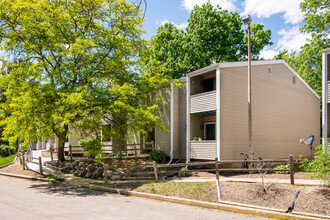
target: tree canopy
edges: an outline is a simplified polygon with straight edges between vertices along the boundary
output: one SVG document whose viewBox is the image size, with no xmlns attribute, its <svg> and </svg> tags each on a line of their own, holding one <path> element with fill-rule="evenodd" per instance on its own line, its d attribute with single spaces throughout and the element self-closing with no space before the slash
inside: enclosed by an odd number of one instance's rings
<svg viewBox="0 0 330 220">
<path fill-rule="evenodd" d="M 275 56 L 274 59 L 283 59 L 290 64 L 305 81 L 322 97 L 322 49 L 329 48 L 330 46 L 329 32 L 330 28 L 330 15 L 329 0 L 324 1 L 312 0 L 304 0 L 300 5 L 301 10 L 304 12 L 304 25 L 301 29 L 302 32 L 307 33 L 311 33 L 311 38 L 301 47 L 299 51 L 292 51 L 284 50 L 279 53 L 279 55 Z"/>
<path fill-rule="evenodd" d="M 247 30 L 242 29 L 243 22 L 240 16 L 237 12 L 229 12 L 219 7 L 213 7 L 209 2 L 200 6 L 195 6 L 190 15 L 186 30 L 180 30 L 171 23 L 167 23 L 158 28 L 156 35 L 152 37 L 152 57 L 157 60 L 165 63 L 167 70 L 167 74 L 174 78 L 180 78 L 189 72 L 209 65 L 215 62 L 234 61 L 247 60 Z M 270 41 L 271 35 L 271 30 L 264 30 L 264 25 L 252 23 L 251 28 L 252 59 L 256 60 L 259 59 L 259 52 L 267 45 L 273 45 Z"/>
<path fill-rule="evenodd" d="M 158 124 L 157 117 L 154 113 L 159 99 L 150 100 L 144 97 L 143 92 L 156 93 L 160 87 L 169 82 L 167 78 L 162 76 L 163 68 L 157 68 L 157 62 L 150 62 L 148 68 L 155 70 L 152 74 L 146 71 L 141 73 L 146 67 L 141 64 L 143 59 L 147 52 L 146 43 L 140 36 L 143 32 L 142 25 L 143 17 L 138 6 L 123 0 L 20 0 L 1 0 L 0 5 L 0 35 L 1 49 L 5 52 L 6 56 L 2 58 L 8 71 L 1 76 L 0 82 L 5 89 L 6 102 L 1 106 L 2 124 L 4 128 L 4 138 L 12 142 L 18 139 L 27 143 L 43 137 L 47 138 L 56 135 L 59 139 L 59 160 L 64 160 L 63 151 L 65 139 L 69 134 L 79 131 L 93 132 L 99 130 L 105 119 L 126 112 L 126 121 L 132 122 L 126 125 L 126 129 L 141 130 L 147 125 Z"/>
</svg>

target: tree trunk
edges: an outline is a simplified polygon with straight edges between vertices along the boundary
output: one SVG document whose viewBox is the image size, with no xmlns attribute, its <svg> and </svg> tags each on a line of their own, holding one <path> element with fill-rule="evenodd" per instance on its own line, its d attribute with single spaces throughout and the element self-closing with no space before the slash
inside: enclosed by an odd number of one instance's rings
<svg viewBox="0 0 330 220">
<path fill-rule="evenodd" d="M 64 130 L 65 128 L 64 132 L 63 132 L 56 136 L 58 136 L 58 160 L 61 161 L 65 161 L 64 153 L 64 149 L 66 137 L 68 133 L 68 125 L 64 125 Z"/>
<path fill-rule="evenodd" d="M 59 162 L 60 161 L 65 161 L 64 152 L 65 138 L 65 136 L 63 141 L 63 137 L 58 137 L 59 142 L 58 145 L 58 151 L 57 153 Z"/>
</svg>

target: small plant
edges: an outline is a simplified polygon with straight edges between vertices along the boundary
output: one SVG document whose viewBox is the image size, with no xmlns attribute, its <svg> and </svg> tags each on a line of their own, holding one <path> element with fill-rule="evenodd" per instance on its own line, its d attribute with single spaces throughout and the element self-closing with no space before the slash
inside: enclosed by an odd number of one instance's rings
<svg viewBox="0 0 330 220">
<path fill-rule="evenodd" d="M 46 176 L 47 179 L 52 179 L 56 180 L 60 182 L 62 182 L 66 179 L 60 177 L 52 176 Z"/>
<path fill-rule="evenodd" d="M 134 173 L 138 172 L 137 168 L 134 168 L 129 172 Z"/>
<path fill-rule="evenodd" d="M 307 171 L 313 172 L 314 173 L 310 176 L 314 178 L 319 178 L 323 181 L 326 186 L 330 187 L 330 151 L 326 149 L 324 149 L 323 145 L 319 145 L 317 148 L 317 152 L 314 154 L 316 155 L 314 160 L 309 162 L 306 158 L 302 165 Z"/>
<path fill-rule="evenodd" d="M 152 150 L 149 154 L 149 161 L 156 161 L 157 163 L 164 162 L 166 158 L 166 154 L 160 150 Z"/>
<path fill-rule="evenodd" d="M 113 157 L 116 158 L 120 158 L 120 152 L 119 152 Z M 127 152 L 123 151 L 122 152 L 122 156 L 127 156 Z"/>
<path fill-rule="evenodd" d="M 81 147 L 85 150 L 87 151 L 87 156 L 91 158 L 95 159 L 96 155 L 97 155 L 101 153 L 102 144 L 101 143 L 101 138 L 98 136 L 94 137 L 92 137 L 84 139 L 80 139 L 78 142 Z"/>
<path fill-rule="evenodd" d="M 193 141 L 201 141 L 203 139 L 200 137 L 195 137 L 194 136 Z"/>
<path fill-rule="evenodd" d="M 274 169 L 290 169 L 290 165 L 287 163 L 281 163 L 283 164 L 276 165 L 275 164 Z M 304 169 L 303 165 L 298 163 L 294 163 L 294 168 L 295 170 Z M 275 173 L 280 174 L 287 174 L 290 172 L 288 171 L 275 171 Z"/>
<path fill-rule="evenodd" d="M 156 194 L 157 192 L 157 191 L 154 187 L 152 188 L 151 189 L 151 193 L 152 193 Z"/>
<path fill-rule="evenodd" d="M 179 170 L 181 171 L 183 171 L 178 174 L 180 177 L 188 177 L 192 175 L 188 168 L 184 167 L 183 167 Z"/>
</svg>

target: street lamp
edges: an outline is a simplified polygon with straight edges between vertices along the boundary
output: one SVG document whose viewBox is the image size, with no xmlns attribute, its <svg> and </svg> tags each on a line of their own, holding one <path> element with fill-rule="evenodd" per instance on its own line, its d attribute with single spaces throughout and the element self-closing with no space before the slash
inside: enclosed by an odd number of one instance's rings
<svg viewBox="0 0 330 220">
<path fill-rule="evenodd" d="M 243 21 L 245 25 L 248 25 L 248 124 L 249 142 L 249 147 L 248 145 L 249 151 L 249 159 L 251 160 L 253 159 L 253 155 L 252 136 L 252 101 L 251 97 L 252 93 L 251 88 L 251 40 L 250 25 L 252 21 L 252 20 L 249 14 L 247 17 L 243 18 Z"/>
</svg>

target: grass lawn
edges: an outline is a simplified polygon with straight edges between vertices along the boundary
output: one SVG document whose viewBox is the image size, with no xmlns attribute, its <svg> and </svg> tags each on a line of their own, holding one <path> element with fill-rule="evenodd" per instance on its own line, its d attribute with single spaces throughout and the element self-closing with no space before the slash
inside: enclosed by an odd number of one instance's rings
<svg viewBox="0 0 330 220">
<path fill-rule="evenodd" d="M 17 155 L 10 155 L 12 156 L 4 157 L 0 157 L 0 167 L 8 164 L 12 162 L 16 156 Z"/>
</svg>

